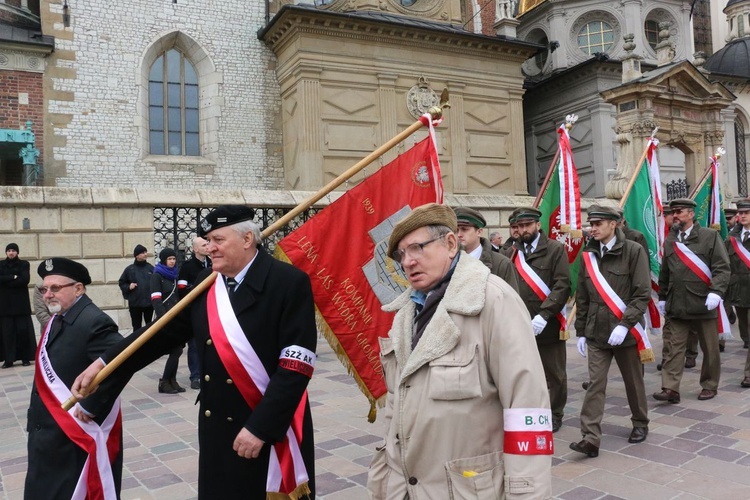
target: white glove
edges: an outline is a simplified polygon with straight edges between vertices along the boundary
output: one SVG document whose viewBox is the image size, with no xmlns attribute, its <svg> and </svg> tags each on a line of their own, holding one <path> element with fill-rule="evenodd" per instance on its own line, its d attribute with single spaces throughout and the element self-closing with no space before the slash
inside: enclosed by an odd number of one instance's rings
<svg viewBox="0 0 750 500">
<path fill-rule="evenodd" d="M 608 340 L 608 344 L 613 346 L 617 346 L 622 344 L 628 332 L 627 328 L 621 325 L 617 325 L 613 330 Z"/>
<path fill-rule="evenodd" d="M 585 337 L 579 337 L 577 343 L 577 348 L 579 353 L 582 357 L 586 358 L 587 342 L 587 341 Z"/>
<path fill-rule="evenodd" d="M 532 328 L 535 335 L 539 335 L 543 331 L 547 324 L 547 321 L 542 318 L 538 313 L 532 320 Z"/>
<path fill-rule="evenodd" d="M 710 311 L 717 308 L 721 301 L 721 297 L 714 293 L 708 293 L 705 304 L 706 308 Z"/>
<path fill-rule="evenodd" d="M 657 305 L 658 312 L 659 312 L 661 316 L 666 316 L 666 301 L 659 301 Z"/>
</svg>

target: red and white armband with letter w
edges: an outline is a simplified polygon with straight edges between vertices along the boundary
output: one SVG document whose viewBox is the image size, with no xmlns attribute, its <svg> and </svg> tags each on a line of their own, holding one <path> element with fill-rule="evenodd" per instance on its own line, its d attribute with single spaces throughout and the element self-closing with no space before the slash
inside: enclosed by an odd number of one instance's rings
<svg viewBox="0 0 750 500">
<path fill-rule="evenodd" d="M 519 455 L 550 455 L 554 452 L 551 415 L 551 410 L 542 408 L 513 408 L 504 410 L 504 453 Z"/>
</svg>

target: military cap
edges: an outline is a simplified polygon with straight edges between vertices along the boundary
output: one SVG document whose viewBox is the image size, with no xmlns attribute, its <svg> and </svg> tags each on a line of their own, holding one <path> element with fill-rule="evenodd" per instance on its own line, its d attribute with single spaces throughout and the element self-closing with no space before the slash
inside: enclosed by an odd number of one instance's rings
<svg viewBox="0 0 750 500">
<path fill-rule="evenodd" d="M 615 221 L 619 220 L 621 216 L 617 208 L 607 206 L 595 205 L 591 205 L 588 210 L 588 221 L 590 222 L 606 220 L 611 220 Z"/>
<path fill-rule="evenodd" d="M 400 241 L 408 234 L 422 227 L 433 225 L 440 225 L 445 226 L 455 233 L 457 230 L 457 219 L 454 211 L 447 206 L 435 203 L 430 203 L 416 208 L 408 215 L 396 224 L 390 236 L 387 253 L 388 256 L 392 256 Z"/>
<path fill-rule="evenodd" d="M 535 208 L 531 207 L 520 207 L 514 212 L 515 216 L 516 222 L 520 222 L 522 220 L 528 220 L 539 221 L 541 217 L 542 212 Z"/>
<path fill-rule="evenodd" d="M 508 221 L 510 225 L 515 225 L 517 224 L 516 217 L 517 210 L 514 210 L 509 216 Z"/>
<path fill-rule="evenodd" d="M 56 257 L 45 260 L 39 264 L 37 271 L 41 278 L 51 275 L 58 275 L 67 277 L 86 285 L 91 284 L 91 278 L 88 269 L 81 263 L 65 258 Z"/>
<path fill-rule="evenodd" d="M 726 217 L 733 217 L 737 214 L 738 210 L 733 208 L 725 208 L 724 211 Z M 747 206 L 749 207 L 745 210 L 750 210 L 750 205 Z"/>
<path fill-rule="evenodd" d="M 453 209 L 456 215 L 458 225 L 471 225 L 477 228 L 484 228 L 486 225 L 486 221 L 482 214 L 476 210 L 465 207 L 457 207 Z"/>
<path fill-rule="evenodd" d="M 664 205 L 662 208 L 662 212 L 664 215 L 668 215 L 673 213 L 673 209 L 668 205 Z"/>
<path fill-rule="evenodd" d="M 691 199 L 687 198 L 679 198 L 669 202 L 669 206 L 673 209 L 678 208 L 685 208 L 694 210 L 697 205 L 695 201 Z"/>
<path fill-rule="evenodd" d="M 241 205 L 222 205 L 210 212 L 201 222 L 199 236 L 204 237 L 210 232 L 219 228 L 232 225 L 241 222 L 251 220 L 255 217 L 255 211 L 248 207 Z"/>
<path fill-rule="evenodd" d="M 750 198 L 746 198 L 736 202 L 736 206 L 737 208 L 736 212 L 745 211 L 750 211 Z M 725 212 L 726 214 L 726 209 Z"/>
<path fill-rule="evenodd" d="M 619 206 L 618 205 L 615 209 L 619 217 L 619 219 L 624 219 L 624 208 Z"/>
</svg>

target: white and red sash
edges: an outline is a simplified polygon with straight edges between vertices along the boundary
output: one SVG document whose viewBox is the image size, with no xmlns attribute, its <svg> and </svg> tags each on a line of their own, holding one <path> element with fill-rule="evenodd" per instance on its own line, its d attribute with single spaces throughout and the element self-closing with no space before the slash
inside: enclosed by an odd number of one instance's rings
<svg viewBox="0 0 750 500">
<path fill-rule="evenodd" d="M 248 405 L 253 409 L 259 404 L 271 380 L 257 354 L 248 340 L 233 311 L 223 279 L 219 276 L 209 290 L 207 304 L 210 334 L 222 363 Z M 282 495 L 289 498 L 298 498 L 310 492 L 308 484 L 309 478 L 300 449 L 303 436 L 303 421 L 307 398 L 307 392 L 305 391 L 294 414 L 291 425 L 282 442 L 274 443 L 271 449 L 266 489 L 268 497 Z M 314 368 L 315 354 L 301 346 L 289 346 L 281 351 L 279 366 L 311 376 Z"/>
<path fill-rule="evenodd" d="M 86 461 L 71 500 L 116 500 L 117 494 L 111 464 L 120 452 L 120 438 L 122 423 L 119 398 L 117 398 L 111 410 L 101 426 L 93 422 L 83 422 L 74 417 L 75 407 L 67 412 L 60 406 L 73 395 L 55 372 L 46 349 L 46 344 L 54 317 L 48 321 L 37 351 L 34 381 L 41 400 L 60 428 L 68 438 L 89 454 Z"/>
<path fill-rule="evenodd" d="M 740 238 L 730 237 L 730 241 L 736 253 L 739 258 L 746 266 L 750 268 L 750 250 L 746 249 L 739 239 Z"/>
<path fill-rule="evenodd" d="M 621 320 L 626 309 L 626 304 L 617 294 L 611 286 L 606 280 L 599 268 L 596 256 L 591 252 L 583 252 L 582 257 L 590 279 L 597 291 L 604 301 L 613 315 L 619 320 Z M 641 323 L 637 323 L 630 329 L 630 333 L 635 337 L 640 358 L 642 362 L 647 362 L 655 360 L 649 338 Z"/>
<path fill-rule="evenodd" d="M 518 455 L 552 455 L 554 451 L 551 410 L 544 408 L 512 408 L 503 410 L 504 430 L 504 440 L 503 449 L 504 453 Z"/>
<path fill-rule="evenodd" d="M 685 244 L 678 241 L 674 241 L 674 247 L 675 253 L 682 262 L 710 288 L 712 276 L 710 268 L 688 247 Z M 732 339 L 731 328 L 725 308 L 723 298 L 717 307 L 718 311 L 718 333 L 722 339 Z"/>
<path fill-rule="evenodd" d="M 526 261 L 522 251 L 516 251 L 514 260 L 515 266 L 519 274 L 530 288 L 532 289 L 539 299 L 543 302 L 548 298 L 551 293 L 551 289 L 549 287 Z M 566 313 L 566 305 L 556 316 L 561 326 L 561 330 L 566 330 L 567 326 Z"/>
</svg>

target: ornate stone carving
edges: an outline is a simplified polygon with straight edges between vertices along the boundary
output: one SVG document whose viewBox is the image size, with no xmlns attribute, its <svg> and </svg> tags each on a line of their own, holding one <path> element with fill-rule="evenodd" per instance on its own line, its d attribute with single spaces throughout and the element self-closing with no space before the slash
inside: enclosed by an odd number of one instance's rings
<svg viewBox="0 0 750 500">
<path fill-rule="evenodd" d="M 417 84 L 410 88 L 406 96 L 406 101 L 407 109 L 414 118 L 417 119 L 429 110 L 430 107 L 439 105 L 439 97 L 432 89 L 427 79 L 423 76 L 419 78 Z"/>
</svg>

